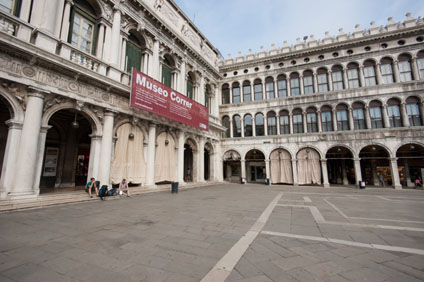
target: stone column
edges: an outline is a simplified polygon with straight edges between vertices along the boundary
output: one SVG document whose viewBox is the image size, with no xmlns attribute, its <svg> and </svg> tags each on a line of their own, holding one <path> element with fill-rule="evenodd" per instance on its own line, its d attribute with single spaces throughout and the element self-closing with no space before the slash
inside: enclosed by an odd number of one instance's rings
<svg viewBox="0 0 424 282">
<path fill-rule="evenodd" d="M 23 126 L 22 122 L 20 122 L 13 120 L 9 120 L 5 122 L 8 127 L 7 140 L 5 150 L 5 155 L 4 155 L 0 181 L 0 199 L 5 199 L 7 196 L 7 194 L 12 188 L 15 174 L 14 176 L 17 155 L 20 149 L 19 146 L 19 142 Z"/>
<path fill-rule="evenodd" d="M 21 6 L 19 18 L 24 21 L 27 22 L 29 22 L 29 18 L 31 9 L 31 0 L 22 0 L 21 2 Z M 69 21 L 69 18 L 68 19 Z"/>
<path fill-rule="evenodd" d="M 111 45 L 110 60 L 111 64 L 117 68 L 119 68 L 120 40 L 121 15 L 121 13 L 120 9 L 116 6 L 114 8 L 113 19 L 112 32 Z"/>
<path fill-rule="evenodd" d="M 407 187 L 414 187 L 414 183 L 411 180 L 410 172 L 409 167 L 408 159 L 404 159 L 404 176 L 406 180 L 406 183 Z"/>
<path fill-rule="evenodd" d="M 313 77 L 314 91 L 312 92 L 317 93 L 318 93 L 318 88 L 317 73 L 315 72 L 313 73 Z"/>
<path fill-rule="evenodd" d="M 322 122 L 321 111 L 317 111 L 317 120 L 318 128 L 318 132 L 322 132 Z"/>
<path fill-rule="evenodd" d="M 265 159 L 266 176 L 266 180 L 267 178 L 269 181 L 269 185 L 271 185 L 270 181 L 270 161 L 269 159 Z"/>
<path fill-rule="evenodd" d="M 280 125 L 281 127 L 280 122 L 280 115 L 277 114 L 276 117 L 276 121 L 277 135 L 280 135 L 281 134 Z"/>
<path fill-rule="evenodd" d="M 360 87 L 364 87 L 365 85 L 365 81 L 363 69 L 365 68 L 362 66 L 360 66 L 358 70 L 359 72 Z"/>
<path fill-rule="evenodd" d="M 290 134 L 293 134 L 293 115 L 290 111 L 289 116 L 289 122 Z"/>
<path fill-rule="evenodd" d="M 392 179 L 393 187 L 396 189 L 402 189 L 402 187 L 400 183 L 399 173 L 398 171 L 397 158 L 390 158 L 391 169 L 392 175 Z"/>
<path fill-rule="evenodd" d="M 232 85 L 228 86 L 230 87 L 229 96 L 230 94 L 230 104 L 233 104 L 233 89 Z"/>
<path fill-rule="evenodd" d="M 178 164 L 177 168 L 178 172 L 177 173 L 178 181 L 181 185 L 184 184 L 184 151 L 185 135 L 184 131 L 180 130 L 179 132 L 178 139 Z"/>
<path fill-rule="evenodd" d="M 411 60 L 412 69 L 413 79 L 414 80 L 420 80 L 416 57 L 413 57 Z"/>
<path fill-rule="evenodd" d="M 419 104 L 421 116 L 421 124 L 424 125 L 424 101 L 420 101 L 422 102 Z"/>
<path fill-rule="evenodd" d="M 255 116 L 253 116 L 252 119 L 252 136 L 256 136 L 256 123 Z"/>
<path fill-rule="evenodd" d="M 105 25 L 105 38 L 103 50 L 103 58 L 105 61 L 110 63 L 111 61 L 111 47 L 112 33 L 112 29 L 109 25 Z"/>
<path fill-rule="evenodd" d="M 101 150 L 99 168 L 99 177 L 100 185 L 108 185 L 110 188 L 110 170 L 112 154 L 113 144 L 113 137 L 114 117 L 117 112 L 107 109 L 106 109 L 104 114 L 103 123 L 102 137 L 101 144 Z"/>
<path fill-rule="evenodd" d="M 300 91 L 300 95 L 304 95 L 304 88 L 303 75 L 300 75 L 299 78 Z"/>
<path fill-rule="evenodd" d="M 287 97 L 292 96 L 291 93 L 290 79 L 291 78 L 287 77 L 286 84 Z"/>
<path fill-rule="evenodd" d="M 103 59 L 103 52 L 105 32 L 106 27 L 104 23 L 102 21 L 99 25 L 99 32 L 97 44 L 96 57 L 100 59 Z"/>
<path fill-rule="evenodd" d="M 198 169 L 199 167 L 198 180 L 200 182 L 205 182 L 204 173 L 204 155 L 205 139 L 204 137 L 200 137 L 199 148 L 199 162 Z M 193 170 L 194 172 L 194 167 Z"/>
<path fill-rule="evenodd" d="M 349 128 L 351 131 L 354 130 L 354 125 L 353 110 L 350 106 L 348 109 L 348 112 L 349 116 L 348 114 L 349 124 Z"/>
<path fill-rule="evenodd" d="M 332 77 L 332 73 L 331 69 L 328 73 L 328 87 L 330 92 L 333 91 L 333 82 Z"/>
<path fill-rule="evenodd" d="M 396 59 L 393 63 L 394 79 L 396 80 L 393 82 L 400 82 L 400 75 L 399 71 L 398 62 Z"/>
<path fill-rule="evenodd" d="M 245 137 L 244 126 L 244 118 L 242 117 L 240 118 L 241 124 L 241 137 Z"/>
<path fill-rule="evenodd" d="M 375 159 L 371 159 L 373 160 L 370 160 L 371 167 L 371 171 L 373 179 L 374 186 L 380 186 L 380 184 L 376 169 L 376 163 Z"/>
<path fill-rule="evenodd" d="M 377 63 L 375 69 L 376 69 L 377 83 L 378 85 L 382 85 L 383 84 L 383 80 L 381 70 L 381 64 L 379 63 Z"/>
<path fill-rule="evenodd" d="M 33 189 L 35 194 L 39 195 L 40 190 L 39 187 L 43 164 L 45 148 L 46 137 L 48 129 L 49 129 L 53 126 L 44 126 L 46 127 L 41 127 L 40 131 L 38 149 L 38 154 L 34 179 Z"/>
<path fill-rule="evenodd" d="M 143 54 L 143 73 L 148 74 L 149 59 L 149 55 L 147 52 Z"/>
<path fill-rule="evenodd" d="M 387 105 L 384 104 L 382 107 L 383 123 L 385 128 L 390 128 L 390 123 L 389 118 L 387 112 Z"/>
<path fill-rule="evenodd" d="M 401 103 L 400 106 L 400 110 L 402 121 L 402 125 L 405 127 L 409 127 L 410 125 L 409 119 L 406 108 L 406 103 Z"/>
<path fill-rule="evenodd" d="M 292 162 L 293 181 L 293 185 L 295 186 L 298 186 L 298 180 L 297 163 L 297 159 L 293 159 L 291 160 Z"/>
<path fill-rule="evenodd" d="M 367 106 L 364 107 L 365 120 L 367 129 L 371 129 L 372 127 L 371 123 L 371 119 L 369 111 L 369 107 Z"/>
<path fill-rule="evenodd" d="M 240 183 L 245 184 L 246 180 L 247 182 L 246 173 L 246 163 L 245 159 L 241 159 L 241 174 L 242 182 Z M 243 180 L 244 178 L 244 182 Z"/>
<path fill-rule="evenodd" d="M 308 133 L 307 120 L 307 114 L 306 112 L 302 112 L 303 125 L 303 129 L 304 133 Z"/>
<path fill-rule="evenodd" d="M 359 189 L 359 181 L 362 181 L 362 175 L 361 171 L 360 160 L 359 158 L 355 158 L 354 160 L 353 158 L 354 164 L 355 177 L 356 183 L 356 185 Z"/>
<path fill-rule="evenodd" d="M 90 152 L 90 156 L 88 168 L 87 179 L 87 183 L 91 177 L 98 178 L 99 167 L 100 163 L 99 164 L 100 155 L 102 140 L 102 136 L 93 134 L 89 135 L 90 139 L 91 137 Z"/>
<path fill-rule="evenodd" d="M 30 23 L 39 29 L 45 31 L 56 38 L 59 38 L 60 34 L 60 30 L 64 8 L 64 0 L 34 0 L 32 6 Z M 48 11 L 47 10 L 51 12 L 47 16 L 45 12 Z M 23 13 L 27 14 L 27 10 Z M 24 7 L 27 8 L 27 6 Z"/>
<path fill-rule="evenodd" d="M 268 136 L 268 123 L 266 113 L 264 115 L 264 136 Z"/>
<path fill-rule="evenodd" d="M 126 57 L 126 46 L 128 38 L 122 37 L 121 48 L 121 61 L 120 65 L 121 67 L 121 71 L 126 72 L 126 64 L 127 66 Z"/>
<path fill-rule="evenodd" d="M 333 127 L 333 131 L 338 131 L 337 124 L 337 111 L 336 109 L 332 109 L 332 117 Z"/>
<path fill-rule="evenodd" d="M 159 54 L 160 50 L 159 41 L 156 39 L 155 38 L 153 45 L 153 54 L 152 63 L 151 68 L 152 66 L 151 75 L 155 80 L 161 81 L 160 74 L 160 65 Z"/>
<path fill-rule="evenodd" d="M 343 79 L 344 89 L 349 89 L 348 77 L 347 74 L 347 69 L 344 68 L 343 71 Z"/>
<path fill-rule="evenodd" d="M 234 132 L 233 125 L 233 119 L 228 120 L 230 121 L 230 137 L 233 138 L 234 137 L 234 133 L 233 130 Z"/>
<path fill-rule="evenodd" d="M 23 196 L 35 195 L 33 189 L 37 163 L 39 138 L 41 126 L 41 120 L 43 111 L 44 99 L 44 94 L 48 92 L 32 87 L 28 87 L 28 95 L 24 121 L 19 146 L 19 151 L 17 157 L 14 183 L 9 196 L 12 198 Z"/>
<path fill-rule="evenodd" d="M 62 22 L 62 26 L 61 31 L 60 38 L 63 42 L 67 42 L 69 29 L 70 21 L 70 11 L 73 4 L 74 4 L 72 0 L 66 0 L 65 3 L 64 13 L 63 15 Z"/>
<path fill-rule="evenodd" d="M 327 188 L 330 187 L 329 181 L 328 178 L 327 164 L 327 160 L 325 159 L 321 159 L 321 164 L 323 180 L 323 186 Z"/>
<path fill-rule="evenodd" d="M 346 164 L 345 160 L 342 160 L 342 179 L 343 185 L 348 185 L 349 183 L 347 176 L 346 168 Z"/>
<path fill-rule="evenodd" d="M 146 187 L 153 188 L 155 187 L 154 176 L 155 178 L 155 160 L 156 138 L 156 124 L 154 123 L 150 123 L 149 125 L 148 142 L 148 147 L 147 164 L 146 185 Z"/>
<path fill-rule="evenodd" d="M 178 91 L 183 94 L 185 95 L 186 79 L 185 81 L 186 75 L 186 64 L 185 60 L 183 60 L 181 61 L 180 74 L 180 79 Z"/>
</svg>

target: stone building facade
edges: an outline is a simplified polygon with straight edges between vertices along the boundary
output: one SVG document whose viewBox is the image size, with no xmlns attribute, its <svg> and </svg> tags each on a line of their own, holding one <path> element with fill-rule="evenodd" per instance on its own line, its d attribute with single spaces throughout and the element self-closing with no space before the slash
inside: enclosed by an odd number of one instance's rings
<svg viewBox="0 0 424 282">
<path fill-rule="evenodd" d="M 330 36 L 327 32 L 323 39 L 318 40 L 311 36 L 302 40 L 298 38 L 296 45 L 288 46 L 286 42 L 282 48 L 273 47 L 266 52 L 263 48 L 257 53 L 244 56 L 240 53 L 234 58 L 229 57 L 220 64 L 220 71 L 223 77 L 220 83 L 220 118 L 226 130 L 221 138 L 224 166 L 224 178 L 231 181 L 266 182 L 299 185 L 358 185 L 361 180 L 370 185 L 400 188 L 404 186 L 414 186 L 414 180 L 424 177 L 424 118 L 424 47 L 423 40 L 424 22 L 421 18 L 415 19 L 408 13 L 404 22 L 395 22 L 390 17 L 386 26 L 377 26 L 373 21 L 368 29 L 361 29 L 358 24 L 354 32 L 346 34 L 341 28 L 336 36 Z"/>
</svg>

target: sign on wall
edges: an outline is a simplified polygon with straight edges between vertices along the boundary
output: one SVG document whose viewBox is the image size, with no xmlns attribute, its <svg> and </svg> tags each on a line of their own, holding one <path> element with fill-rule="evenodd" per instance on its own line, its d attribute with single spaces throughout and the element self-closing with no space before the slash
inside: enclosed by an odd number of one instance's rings
<svg viewBox="0 0 424 282">
<path fill-rule="evenodd" d="M 147 75 L 137 70 L 133 69 L 132 74 L 132 78 L 130 104 L 131 106 L 154 113 L 203 130 L 208 131 L 208 109 L 204 106 L 196 102 L 168 87 Z"/>
<path fill-rule="evenodd" d="M 43 177 L 51 177 L 56 176 L 56 171 L 58 159 L 58 155 L 59 149 L 57 148 L 51 147 L 47 147 L 45 153 L 45 157 L 43 173 Z"/>
</svg>

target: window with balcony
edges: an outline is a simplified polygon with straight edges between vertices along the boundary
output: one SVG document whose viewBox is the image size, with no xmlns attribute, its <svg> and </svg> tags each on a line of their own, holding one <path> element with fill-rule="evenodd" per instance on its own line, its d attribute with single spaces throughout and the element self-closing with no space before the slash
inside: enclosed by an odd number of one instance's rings
<svg viewBox="0 0 424 282">
<path fill-rule="evenodd" d="M 391 99 L 386 103 L 388 104 L 387 109 L 388 118 L 390 122 L 390 126 L 393 127 L 402 127 L 402 124 L 400 112 L 400 102 L 396 99 Z"/>
<path fill-rule="evenodd" d="M 310 94 L 314 93 L 313 73 L 310 71 L 305 71 L 303 74 L 304 78 L 303 76 L 304 90 L 304 94 Z"/>
<path fill-rule="evenodd" d="M 353 113 L 354 128 L 355 130 L 359 130 L 366 129 L 365 117 L 364 112 L 364 106 L 362 103 L 356 102 L 352 105 L 353 110 L 352 115 Z"/>
<path fill-rule="evenodd" d="M 290 126 L 289 113 L 286 111 L 281 111 L 280 114 L 280 134 L 290 134 Z"/>
<path fill-rule="evenodd" d="M 409 55 L 405 54 L 401 55 L 400 55 L 398 59 L 399 61 L 398 65 L 399 69 L 400 81 L 403 82 L 411 81 L 413 79 L 412 76 L 411 59 Z"/>
<path fill-rule="evenodd" d="M 300 89 L 299 74 L 297 73 L 292 73 L 290 76 L 290 84 L 291 96 L 299 96 L 300 94 Z"/>
<path fill-rule="evenodd" d="M 126 43 L 126 70 L 127 72 L 131 72 L 132 68 L 133 68 L 139 71 L 141 70 L 142 50 L 142 45 L 143 45 L 139 39 L 132 33 L 130 32 L 128 39 Z"/>
<path fill-rule="evenodd" d="M 249 114 L 248 114 L 244 116 L 244 135 L 245 137 L 249 137 L 253 136 L 253 131 L 252 116 Z"/>
<path fill-rule="evenodd" d="M 277 78 L 277 82 L 278 96 L 279 98 L 286 97 L 287 97 L 287 84 L 286 77 L 283 75 L 279 75 Z"/>
<path fill-rule="evenodd" d="M 304 133 L 303 122 L 303 118 L 302 111 L 300 110 L 294 110 L 293 113 L 293 133 Z"/>
<path fill-rule="evenodd" d="M 258 101 L 263 100 L 263 90 L 262 83 L 260 79 L 256 79 L 254 83 L 254 97 L 255 101 Z"/>
<path fill-rule="evenodd" d="M 264 136 L 264 117 L 262 113 L 257 113 L 255 117 L 255 126 L 256 136 Z"/>
<path fill-rule="evenodd" d="M 382 77 L 382 83 L 385 84 L 389 84 L 394 82 L 393 73 L 393 68 L 392 64 L 393 62 L 391 58 L 383 58 L 380 62 L 380 66 Z"/>
<path fill-rule="evenodd" d="M 319 68 L 317 72 L 318 92 L 328 92 L 329 88 L 328 90 L 327 70 L 323 68 Z"/>
<path fill-rule="evenodd" d="M 311 108 L 312 109 L 307 109 L 307 132 L 309 133 L 318 132 L 318 130 L 317 115 L 316 110 Z"/>
<path fill-rule="evenodd" d="M 267 134 L 270 135 L 277 135 L 277 130 L 276 117 L 275 112 L 269 112 L 267 115 Z"/>
<path fill-rule="evenodd" d="M 408 97 L 406 101 L 406 107 L 407 113 L 409 120 L 410 126 L 420 126 L 422 125 L 421 116 L 419 105 L 419 100 L 415 97 Z"/>
<path fill-rule="evenodd" d="M 6 13 L 11 14 L 15 16 L 19 16 L 19 12 L 21 3 L 21 0 L 0 0 L 0 11 L 2 11 Z"/>
<path fill-rule="evenodd" d="M 251 100 L 251 86 L 249 81 L 244 81 L 243 84 L 243 101 L 246 102 L 250 102 Z"/>
<path fill-rule="evenodd" d="M 266 80 L 265 87 L 266 91 L 266 95 L 267 99 L 273 99 L 275 98 L 274 85 L 274 81 L 272 77 L 268 77 Z"/>
<path fill-rule="evenodd" d="M 379 128 L 383 128 L 383 121 L 382 116 L 381 103 L 378 101 L 372 101 L 370 104 L 369 110 L 371 122 L 371 127 L 375 129 Z"/>
<path fill-rule="evenodd" d="M 97 25 L 96 21 L 97 17 L 96 12 L 92 6 L 86 1 L 80 0 L 75 0 L 71 12 L 69 37 L 68 38 L 68 42 L 77 49 L 86 53 L 95 55 L 96 41 L 94 35 L 97 34 Z"/>
<path fill-rule="evenodd" d="M 376 85 L 376 79 L 375 66 L 375 62 L 371 60 L 368 60 L 364 62 L 364 66 L 363 70 L 364 72 L 365 86 L 372 86 Z"/>
<path fill-rule="evenodd" d="M 359 66 L 355 63 L 349 63 L 347 67 L 348 68 L 347 73 L 348 79 L 348 83 L 349 89 L 352 89 L 360 87 L 359 78 Z"/>
<path fill-rule="evenodd" d="M 348 112 L 347 107 L 346 105 L 341 104 L 336 107 L 337 129 L 339 131 L 344 131 L 349 130 Z"/>
<path fill-rule="evenodd" d="M 332 111 L 332 110 L 330 107 L 326 106 L 321 109 L 321 119 L 322 131 L 325 132 L 329 132 L 333 131 Z"/>
<path fill-rule="evenodd" d="M 332 67 L 332 72 L 333 90 L 335 91 L 342 90 L 344 89 L 343 76 L 343 69 L 341 66 L 337 65 Z"/>
<path fill-rule="evenodd" d="M 241 102 L 240 89 L 239 83 L 238 82 L 234 82 L 236 83 L 233 83 L 232 88 L 232 93 L 233 101 L 232 101 L 234 104 L 239 103 Z"/>
</svg>

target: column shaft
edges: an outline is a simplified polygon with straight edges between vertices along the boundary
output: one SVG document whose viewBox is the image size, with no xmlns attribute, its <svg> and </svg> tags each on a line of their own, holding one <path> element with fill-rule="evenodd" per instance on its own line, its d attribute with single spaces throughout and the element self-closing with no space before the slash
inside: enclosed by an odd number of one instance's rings
<svg viewBox="0 0 424 282">
<path fill-rule="evenodd" d="M 321 163 L 322 170 L 323 182 L 323 186 L 326 187 L 330 187 L 328 179 L 327 161 L 326 158 L 324 161 L 322 158 Z"/>
<path fill-rule="evenodd" d="M 359 181 L 362 181 L 362 176 L 360 163 L 360 159 L 354 159 L 354 164 L 355 178 L 356 184 L 359 189 Z"/>
<path fill-rule="evenodd" d="M 293 180 L 293 185 L 296 186 L 298 185 L 298 178 L 297 165 L 297 161 L 296 159 L 292 159 L 292 164 Z"/>
<path fill-rule="evenodd" d="M 68 34 L 70 22 L 70 12 L 72 4 L 72 1 L 68 0 L 66 0 L 65 5 L 64 12 L 62 20 L 62 25 L 60 39 L 64 42 L 66 42 L 68 37 Z"/>
<path fill-rule="evenodd" d="M 398 171 L 397 158 L 391 158 L 390 161 L 391 164 L 392 178 L 393 187 L 396 189 L 402 189 L 402 187 L 400 183 L 399 173 Z"/>
<path fill-rule="evenodd" d="M 199 146 L 199 166 L 198 164 L 199 170 L 198 177 L 198 181 L 203 182 L 205 181 L 204 172 L 204 150 L 205 140 L 202 136 L 200 139 Z"/>
<path fill-rule="evenodd" d="M 113 142 L 114 113 L 110 111 L 106 111 L 104 115 L 103 129 L 102 132 L 103 133 L 101 143 L 100 165 L 99 166 L 99 177 L 100 185 L 106 185 L 110 186 L 110 170 L 112 154 Z"/>
<path fill-rule="evenodd" d="M 178 140 L 178 168 L 177 166 L 178 171 L 177 176 L 178 174 L 178 179 L 179 183 L 183 184 L 184 182 L 184 147 L 185 135 L 184 131 L 180 131 L 179 133 Z"/>
<path fill-rule="evenodd" d="M 118 68 L 119 68 L 120 40 L 120 36 L 121 16 L 121 12 L 119 9 L 115 9 L 113 15 L 112 36 L 111 41 L 111 45 L 110 60 L 111 64 Z"/>
<path fill-rule="evenodd" d="M 155 185 L 154 181 L 155 171 L 155 160 L 156 138 L 156 124 L 152 123 L 150 124 L 149 125 L 148 146 L 147 165 L 146 186 L 150 187 L 154 187 Z"/>
</svg>

